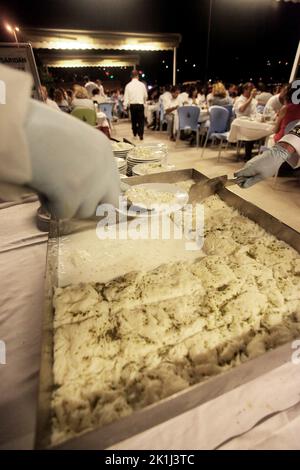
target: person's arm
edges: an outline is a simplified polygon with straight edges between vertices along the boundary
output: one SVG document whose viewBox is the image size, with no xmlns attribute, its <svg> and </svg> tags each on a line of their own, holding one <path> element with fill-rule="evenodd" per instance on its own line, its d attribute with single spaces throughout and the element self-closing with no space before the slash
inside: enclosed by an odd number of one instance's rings
<svg viewBox="0 0 300 470">
<path fill-rule="evenodd" d="M 167 108 L 165 111 L 166 114 L 169 114 L 176 110 L 177 110 L 178 106 L 178 105 L 176 106 Z"/>
<path fill-rule="evenodd" d="M 254 98 L 255 98 L 257 93 L 256 89 L 253 89 L 250 96 L 243 105 L 240 106 L 238 110 L 240 113 L 244 113 L 248 107 L 251 103 Z"/>
<path fill-rule="evenodd" d="M 144 84 L 144 104 L 147 102 L 148 98 L 148 94 L 146 86 Z"/>
<path fill-rule="evenodd" d="M 281 141 L 280 143 L 259 155 L 251 159 L 247 163 L 242 169 L 235 173 L 236 177 L 241 179 L 239 186 L 243 188 L 248 188 L 265 179 L 275 176 L 283 163 L 286 162 L 290 163 L 291 159 L 296 151 L 294 147 Z"/>
<path fill-rule="evenodd" d="M 123 104 L 124 109 L 127 109 L 129 100 L 128 91 L 128 86 L 126 85 L 124 93 L 124 97 Z"/>
<path fill-rule="evenodd" d="M 286 114 L 287 110 L 286 106 L 283 106 L 280 110 L 277 117 L 274 129 L 274 133 L 277 134 L 281 128 L 282 121 L 284 118 Z"/>
</svg>

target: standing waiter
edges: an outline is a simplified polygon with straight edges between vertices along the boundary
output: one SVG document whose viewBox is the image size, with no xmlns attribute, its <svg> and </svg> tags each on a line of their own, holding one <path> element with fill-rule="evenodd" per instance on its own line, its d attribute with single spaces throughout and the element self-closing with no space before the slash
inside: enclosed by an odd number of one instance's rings
<svg viewBox="0 0 300 470">
<path fill-rule="evenodd" d="M 131 76 L 131 82 L 127 84 L 125 88 L 124 99 L 124 108 L 130 107 L 131 120 L 132 124 L 132 129 L 134 137 L 139 136 L 140 140 L 143 140 L 144 128 L 144 105 L 146 101 L 148 96 L 146 87 L 143 83 L 139 81 L 139 74 L 137 70 L 133 70 Z"/>
</svg>

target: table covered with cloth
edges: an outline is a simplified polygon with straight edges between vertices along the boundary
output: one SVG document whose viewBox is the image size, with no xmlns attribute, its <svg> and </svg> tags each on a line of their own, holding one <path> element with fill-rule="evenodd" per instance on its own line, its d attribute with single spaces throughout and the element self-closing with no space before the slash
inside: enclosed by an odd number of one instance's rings
<svg viewBox="0 0 300 470">
<path fill-rule="evenodd" d="M 274 122 L 260 122 L 256 120 L 252 120 L 249 118 L 240 117 L 233 120 L 230 130 L 229 134 L 228 141 L 234 143 L 238 141 L 254 141 L 262 139 L 269 136 L 274 133 Z"/>
<path fill-rule="evenodd" d="M 40 358 L 41 324 L 44 298 L 44 278 L 46 261 L 47 235 L 36 228 L 35 219 L 38 201 L 20 204 L 0 206 L 0 278 L 1 282 L 0 301 L 0 340 L 6 345 L 6 364 L 0 363 L 0 449 L 29 449 L 33 448 L 36 411 L 38 378 Z M 279 448 L 300 449 L 300 365 L 295 365 L 291 362 L 253 381 L 185 413 L 114 446 L 115 449 L 179 449 L 248 448 L 252 449 Z"/>
</svg>

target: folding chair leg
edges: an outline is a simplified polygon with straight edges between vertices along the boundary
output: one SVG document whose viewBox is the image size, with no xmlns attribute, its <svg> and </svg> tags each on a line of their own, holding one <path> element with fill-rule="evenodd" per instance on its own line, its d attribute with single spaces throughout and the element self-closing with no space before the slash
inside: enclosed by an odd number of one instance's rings
<svg viewBox="0 0 300 470">
<path fill-rule="evenodd" d="M 202 159 L 206 148 L 209 136 L 208 133 L 207 133 L 205 141 L 201 155 L 201 157 Z"/>
<path fill-rule="evenodd" d="M 197 130 L 196 135 L 196 147 L 199 148 L 199 130 Z"/>
<path fill-rule="evenodd" d="M 222 149 L 223 140 L 221 137 L 220 141 L 219 150 L 218 157 L 218 161 L 217 159 L 218 163 L 220 160 Z"/>
</svg>

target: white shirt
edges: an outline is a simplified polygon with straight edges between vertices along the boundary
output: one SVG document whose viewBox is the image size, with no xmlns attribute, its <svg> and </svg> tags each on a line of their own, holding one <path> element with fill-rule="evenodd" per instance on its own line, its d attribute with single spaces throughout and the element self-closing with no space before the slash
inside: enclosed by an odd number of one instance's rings
<svg viewBox="0 0 300 470">
<path fill-rule="evenodd" d="M 206 103 L 206 98 L 204 94 L 198 93 L 198 96 L 199 104 L 203 104 Z"/>
<path fill-rule="evenodd" d="M 257 95 L 256 100 L 257 98 L 258 105 L 260 105 L 265 106 L 270 99 L 271 99 L 273 95 L 271 93 L 267 92 L 261 92 L 261 93 Z"/>
<path fill-rule="evenodd" d="M 99 93 L 99 94 L 91 96 L 93 97 L 91 98 L 94 103 L 95 101 L 99 104 L 102 103 L 107 102 L 107 98 Z"/>
<path fill-rule="evenodd" d="M 99 95 L 105 98 L 106 98 L 106 96 L 104 92 L 104 88 L 103 85 L 100 85 L 98 86 L 99 90 Z"/>
<path fill-rule="evenodd" d="M 241 117 L 244 116 L 248 117 L 252 117 L 256 115 L 257 101 L 254 97 L 244 112 L 241 112 L 240 109 L 246 102 L 249 99 L 242 95 L 236 99 L 234 106 L 234 109 L 237 117 Z"/>
<path fill-rule="evenodd" d="M 184 106 L 182 105 L 186 104 L 187 100 L 188 100 L 189 96 L 187 92 L 184 92 L 180 93 L 178 97 L 180 105 L 180 106 Z"/>
<path fill-rule="evenodd" d="M 96 88 L 98 88 L 97 84 L 94 82 L 90 81 L 85 84 L 85 87 L 90 97 L 91 95 L 92 97 L 92 91 Z"/>
<path fill-rule="evenodd" d="M 165 112 L 166 108 L 167 110 L 166 105 L 168 102 L 172 97 L 171 93 L 169 91 L 165 91 L 164 93 L 160 95 L 159 99 L 159 103 L 162 107 Z"/>
<path fill-rule="evenodd" d="M 169 109 L 169 108 L 178 107 L 181 105 L 180 103 L 180 99 L 179 95 L 178 97 L 174 99 L 171 94 L 171 97 L 166 103 L 165 111 Z M 176 110 L 174 110 L 170 113 L 167 114 L 175 114 Z"/>
<path fill-rule="evenodd" d="M 91 99 L 83 98 L 74 98 L 72 102 L 72 109 L 78 108 L 82 108 L 95 109 L 95 107 L 93 102 Z"/>
<path fill-rule="evenodd" d="M 268 101 L 266 105 L 264 110 L 264 114 L 270 114 L 274 119 L 282 107 L 283 105 L 280 101 L 279 97 L 280 95 L 278 94 L 276 95 L 271 97 Z"/>
<path fill-rule="evenodd" d="M 145 85 L 136 78 L 134 78 L 126 85 L 125 89 L 124 98 L 124 106 L 126 109 L 129 105 L 138 104 L 144 105 L 148 97 L 147 89 L 146 89 Z"/>
<path fill-rule="evenodd" d="M 198 97 L 196 99 L 188 98 L 187 99 L 186 101 L 185 99 L 184 105 L 193 106 L 193 105 L 198 106 L 202 105 L 201 104 L 201 103 Z"/>
</svg>

